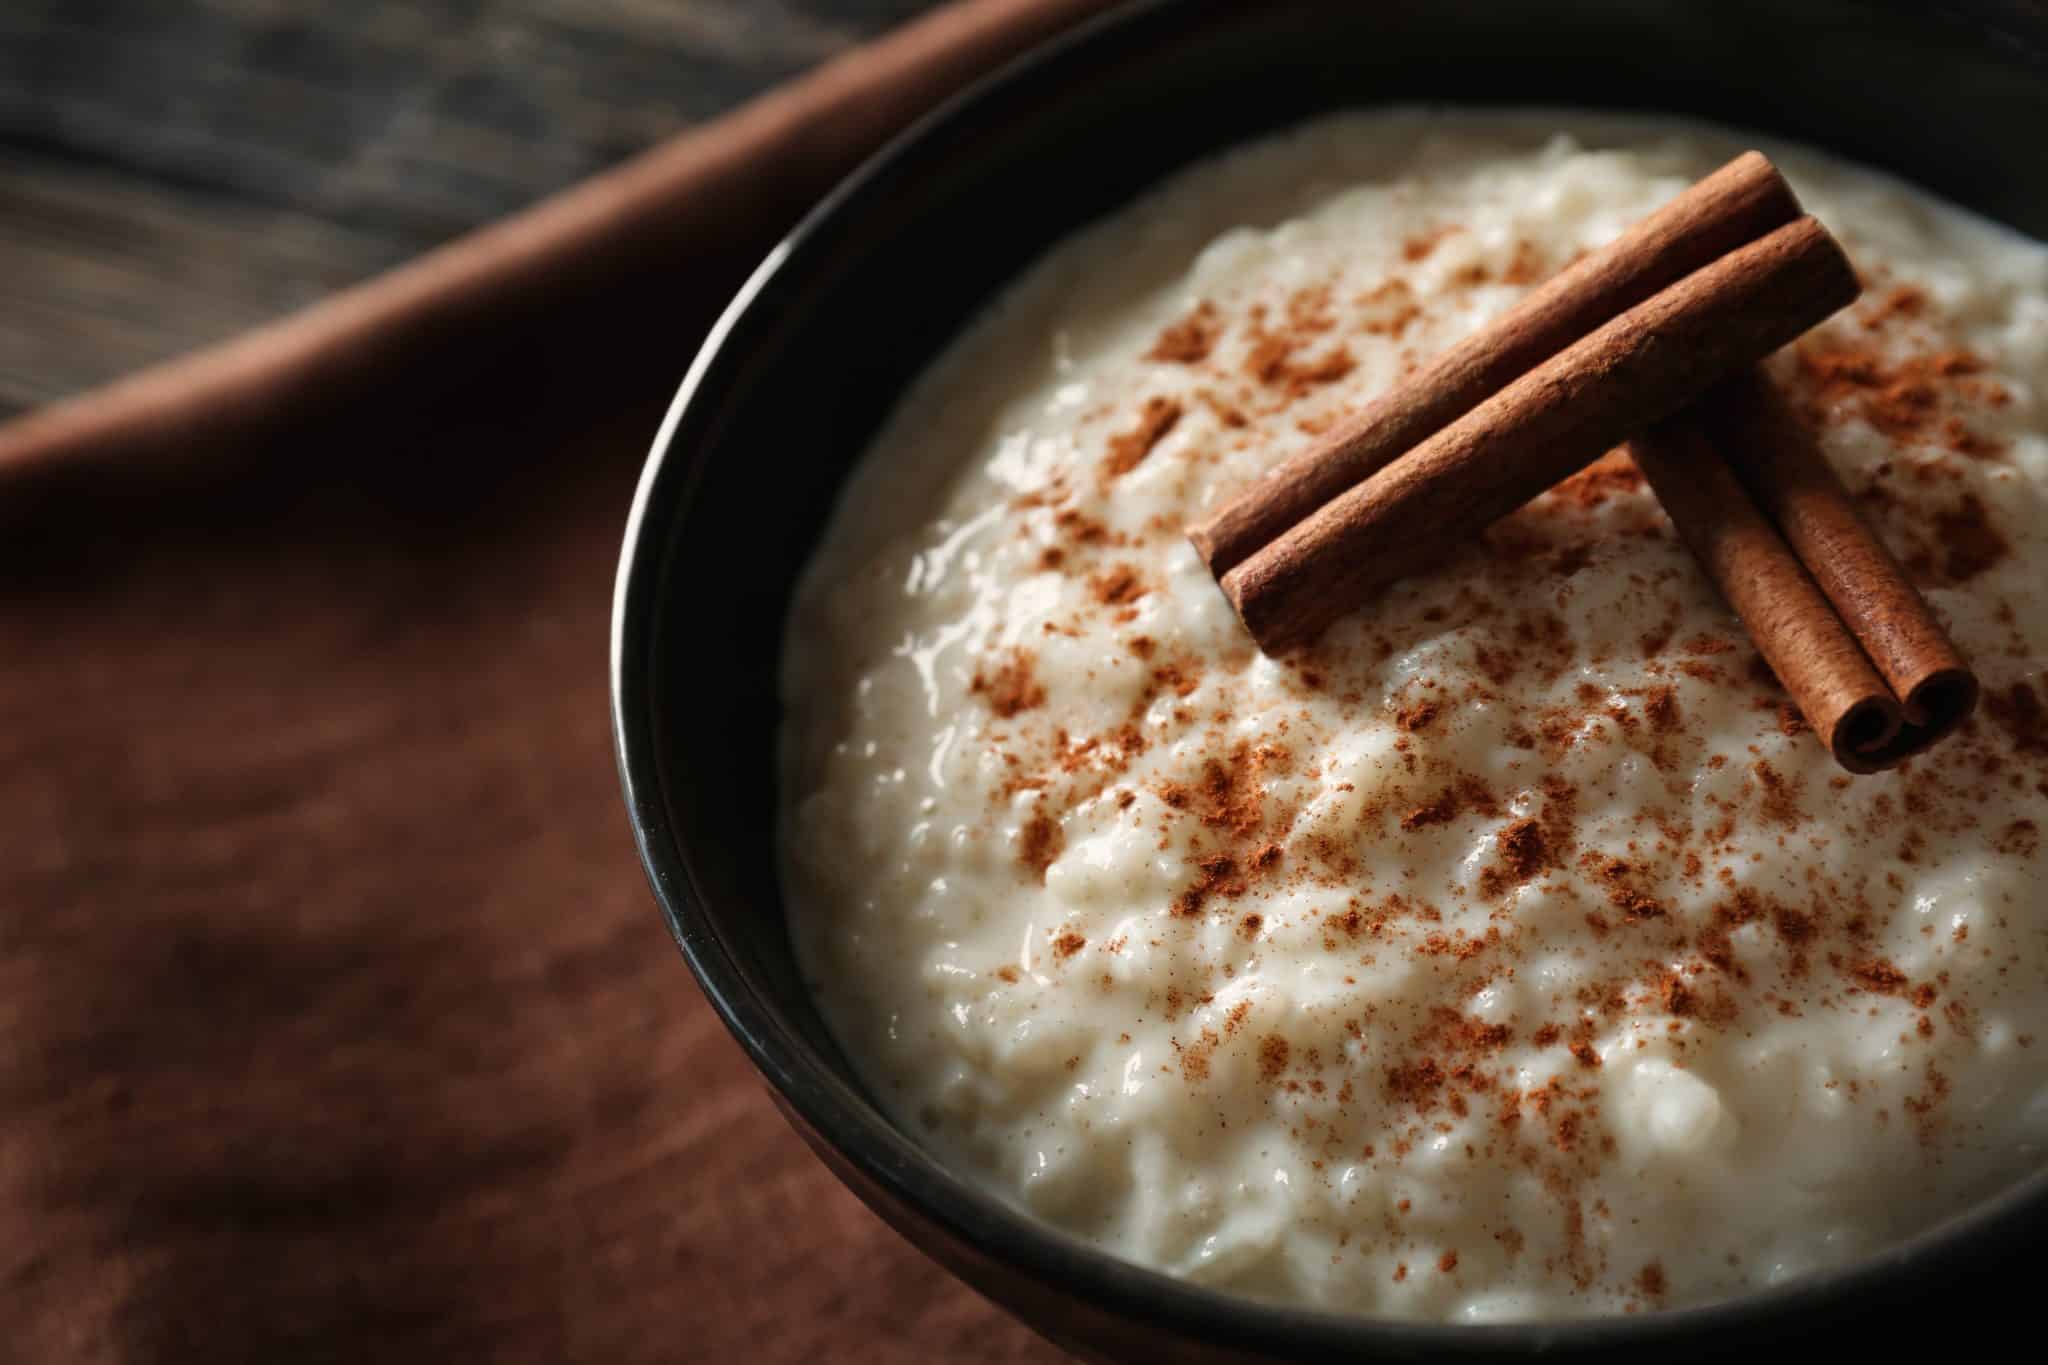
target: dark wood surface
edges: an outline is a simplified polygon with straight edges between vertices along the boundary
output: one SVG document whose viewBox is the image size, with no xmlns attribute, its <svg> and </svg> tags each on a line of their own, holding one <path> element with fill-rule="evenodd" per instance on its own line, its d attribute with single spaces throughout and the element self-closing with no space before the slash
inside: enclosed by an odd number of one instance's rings
<svg viewBox="0 0 2048 1365">
<path fill-rule="evenodd" d="M 716 113 L 862 38 L 929 7 L 932 0 L 324 0 L 7 0 L 0 4 L 0 419 L 273 318 L 528 203 Z"/>
</svg>

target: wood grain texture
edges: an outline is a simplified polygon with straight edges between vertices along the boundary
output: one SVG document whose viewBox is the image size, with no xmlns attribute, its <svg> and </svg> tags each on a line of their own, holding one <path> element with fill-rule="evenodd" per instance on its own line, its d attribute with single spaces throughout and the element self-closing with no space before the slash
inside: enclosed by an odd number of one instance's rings
<svg viewBox="0 0 2048 1365">
<path fill-rule="evenodd" d="M 930 0 L 345 0 L 313 6 L 262 0 L 11 0 L 0 8 L 0 417 L 91 387 L 286 313 L 605 168 L 932 4 Z"/>
</svg>

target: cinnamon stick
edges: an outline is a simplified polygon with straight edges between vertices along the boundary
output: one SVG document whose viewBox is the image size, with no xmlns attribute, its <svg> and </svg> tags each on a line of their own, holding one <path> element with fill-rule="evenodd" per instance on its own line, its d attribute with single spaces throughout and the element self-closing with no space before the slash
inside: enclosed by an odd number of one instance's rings
<svg viewBox="0 0 2048 1365">
<path fill-rule="evenodd" d="M 1683 539 L 1743 623 L 1756 647 L 1839 763 L 1854 773 L 1873 772 L 1903 727 L 1900 705 L 1798 558 L 1763 513 L 1700 426 L 1694 411 L 1664 421 L 1625 445 Z"/>
<path fill-rule="evenodd" d="M 1903 723 L 1897 736 L 1870 760 L 1882 768 L 1927 748 L 1960 726 L 1977 705 L 1979 682 L 1900 565 L 1862 518 L 1806 425 L 1777 386 L 1762 371 L 1754 369 L 1716 388 L 1698 407 L 1707 432 L 1749 494 L 1811 576 L 1899 702 Z"/>
<path fill-rule="evenodd" d="M 1733 249 L 1800 216 L 1798 201 L 1774 165 L 1751 150 L 1704 178 L 1608 244 L 1561 271 L 1494 322 L 1448 349 L 1308 451 L 1278 466 L 1243 494 L 1187 533 L 1204 560 L 1219 577 L 1339 494 L 1369 476 L 1515 379 L 1609 320 Z"/>
<path fill-rule="evenodd" d="M 1306 641 L 1376 588 L 1437 560 L 1446 550 L 1571 473 L 1629 435 L 1683 407 L 1716 382 L 1797 336 L 1853 299 L 1860 285 L 1841 249 L 1818 222 L 1807 216 L 1732 251 L 1615 318 L 1517 379 L 1462 417 L 1323 506 L 1225 574 L 1221 587 L 1256 640 L 1269 654 Z"/>
</svg>

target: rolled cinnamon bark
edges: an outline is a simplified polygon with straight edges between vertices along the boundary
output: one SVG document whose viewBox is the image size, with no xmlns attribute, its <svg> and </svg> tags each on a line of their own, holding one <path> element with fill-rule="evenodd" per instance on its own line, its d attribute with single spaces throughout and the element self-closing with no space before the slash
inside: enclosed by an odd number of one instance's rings
<svg viewBox="0 0 2048 1365">
<path fill-rule="evenodd" d="M 1803 565 L 1901 704 L 1905 724 L 1875 762 L 1881 768 L 1928 747 L 1959 727 L 1975 707 L 1980 690 L 1977 679 L 1902 568 L 1862 518 L 1807 427 L 1776 385 L 1757 368 L 1715 388 L 1697 407 L 1704 428 L 1760 510 Z"/>
<path fill-rule="evenodd" d="M 1187 534 L 1213 572 L 1220 577 L 1333 498 L 1363 480 L 1540 363 L 1685 276 L 1801 214 L 1795 195 L 1774 166 L 1754 150 L 1736 158 L 1624 232 L 1613 242 L 1561 271 L 1498 319 L 1439 355 L 1308 451 L 1280 465 Z"/>
<path fill-rule="evenodd" d="M 1661 423 L 1625 445 L 1690 550 L 1743 623 L 1753 642 L 1837 761 L 1854 773 L 1875 771 L 1903 728 L 1900 705 L 1828 600 L 1699 425 L 1696 409 Z"/>
<path fill-rule="evenodd" d="M 1524 375 L 1369 478 L 1333 499 L 1227 573 L 1221 587 L 1254 637 L 1269 654 L 1307 641 L 1377 587 L 1417 570 L 1632 434 L 1685 406 L 1710 386 L 1790 340 L 1853 299 L 1860 289 L 1854 271 L 1826 230 L 1809 216 L 1728 253 L 1617 317 Z"/>
</svg>

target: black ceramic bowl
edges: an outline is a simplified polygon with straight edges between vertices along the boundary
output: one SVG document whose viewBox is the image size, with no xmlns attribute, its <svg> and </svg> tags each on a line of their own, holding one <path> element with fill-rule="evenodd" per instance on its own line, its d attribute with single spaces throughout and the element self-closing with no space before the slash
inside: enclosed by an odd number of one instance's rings
<svg viewBox="0 0 2048 1365">
<path fill-rule="evenodd" d="M 1507 4 L 1475 0 L 1230 4 L 1191 2 L 1128 7 L 1027 57 L 915 128 L 840 188 L 760 268 L 704 344 L 655 443 L 626 532 L 613 638 L 614 723 L 629 812 L 654 889 L 691 968 L 793 1122 L 842 1179 L 915 1243 L 1048 1336 L 1084 1354 L 1110 1359 L 1289 1360 L 1345 1356 L 1444 1360 L 1559 1353 L 1665 1360 L 1813 1337 L 1835 1348 L 1957 1343 L 1958 1328 L 2031 1324 L 2027 1288 L 2048 1264 L 2048 1175 L 1872 1261 L 1717 1306 L 1641 1317 L 1482 1329 L 1393 1324 L 1244 1302 L 1130 1266 L 1052 1231 L 944 1170 L 865 1096 L 805 994 L 786 935 L 772 849 L 779 638 L 790 590 L 847 471 L 905 385 L 997 289 L 1055 241 L 1199 155 L 1327 109 L 1396 101 L 1596 106 L 1689 113 L 1803 139 L 1897 172 L 2037 236 L 2048 237 L 2048 18 L 2027 0 L 1948 7 L 1774 0 Z"/>
</svg>

